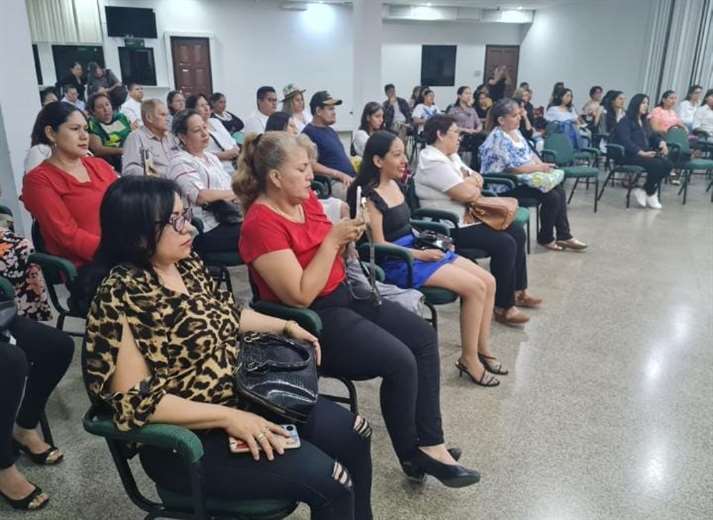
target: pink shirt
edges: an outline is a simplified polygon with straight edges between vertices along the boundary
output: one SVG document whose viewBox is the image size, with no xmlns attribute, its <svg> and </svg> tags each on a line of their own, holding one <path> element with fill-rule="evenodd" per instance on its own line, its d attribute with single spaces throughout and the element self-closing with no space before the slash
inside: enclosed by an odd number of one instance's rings
<svg viewBox="0 0 713 520">
<path fill-rule="evenodd" d="M 668 110 L 657 106 L 653 110 L 649 116 L 650 122 L 653 129 L 657 132 L 665 133 L 672 127 L 676 125 L 683 125 L 681 120 L 674 110 Z"/>
</svg>

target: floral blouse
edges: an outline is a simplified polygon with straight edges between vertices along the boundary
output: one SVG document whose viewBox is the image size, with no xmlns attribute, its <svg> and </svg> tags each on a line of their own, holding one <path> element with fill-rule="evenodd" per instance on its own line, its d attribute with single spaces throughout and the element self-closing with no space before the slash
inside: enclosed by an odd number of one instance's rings
<svg viewBox="0 0 713 520">
<path fill-rule="evenodd" d="M 481 162 L 481 171 L 485 173 L 501 173 L 511 169 L 523 166 L 532 162 L 532 152 L 525 139 L 519 131 L 515 130 L 519 134 L 520 140 L 519 144 L 515 143 L 511 137 L 499 127 L 496 127 L 488 136 L 484 143 L 480 146 Z"/>
<path fill-rule="evenodd" d="M 170 394 L 197 402 L 220 404 L 234 404 L 236 398 L 232 378 L 237 358 L 240 309 L 229 292 L 219 288 L 196 255 L 176 264 L 189 294 L 178 293 L 163 286 L 153 272 L 125 265 L 115 267 L 99 288 L 92 304 L 87 321 L 87 332 L 85 374 L 90 393 L 113 408 L 115 425 L 123 431 L 144 426 L 164 395 Z M 125 317 L 137 346 L 147 363 L 151 374 L 124 393 L 111 391 L 111 379 L 115 371 L 123 331 L 121 317 Z"/>
</svg>

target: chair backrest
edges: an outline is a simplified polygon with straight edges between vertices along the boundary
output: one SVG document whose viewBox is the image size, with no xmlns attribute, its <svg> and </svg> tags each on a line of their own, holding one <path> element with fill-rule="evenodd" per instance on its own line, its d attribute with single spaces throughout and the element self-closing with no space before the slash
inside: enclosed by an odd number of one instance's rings
<svg viewBox="0 0 713 520">
<path fill-rule="evenodd" d="M 40 230 L 39 224 L 35 219 L 32 224 L 31 231 L 32 240 L 36 251 L 42 253 L 47 253 L 46 247 Z"/>
<path fill-rule="evenodd" d="M 568 165 L 574 161 L 574 149 L 568 137 L 563 132 L 553 132 L 548 134 L 544 142 L 544 149 L 554 151 L 557 156 L 557 165 Z"/>
<path fill-rule="evenodd" d="M 687 130 L 679 127 L 673 127 L 668 130 L 665 139 L 668 144 L 674 144 L 678 146 L 682 154 L 690 154 L 690 149 Z"/>
<path fill-rule="evenodd" d="M 607 149 L 607 159 L 613 160 L 616 165 L 624 161 L 625 155 L 625 150 L 623 146 L 611 143 L 607 143 L 606 147 Z"/>
<path fill-rule="evenodd" d="M 420 208 L 420 203 L 418 197 L 416 193 L 415 182 L 415 174 L 410 176 L 406 183 L 406 194 L 405 192 L 406 201 L 411 211 L 412 212 Z"/>
<path fill-rule="evenodd" d="M 4 205 L 0 205 L 0 214 L 7 215 L 12 217 L 13 215 L 12 211 L 9 207 Z"/>
</svg>

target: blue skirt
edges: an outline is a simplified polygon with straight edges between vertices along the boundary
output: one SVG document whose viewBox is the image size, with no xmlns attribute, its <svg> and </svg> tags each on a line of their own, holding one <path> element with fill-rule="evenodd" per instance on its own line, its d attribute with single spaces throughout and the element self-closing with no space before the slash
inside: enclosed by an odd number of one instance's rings
<svg viewBox="0 0 713 520">
<path fill-rule="evenodd" d="M 453 262 L 457 257 L 455 253 L 448 251 L 441 260 L 428 262 L 414 259 L 413 264 L 413 288 L 417 289 L 423 286 L 430 277 L 435 272 L 442 266 Z M 387 283 L 395 285 L 402 288 L 408 288 L 408 271 L 406 263 L 402 261 L 394 260 L 396 261 L 387 261 L 381 265 L 385 273 L 385 279 Z M 411 234 L 402 237 L 394 241 L 393 244 L 408 248 L 412 248 L 416 238 Z"/>
</svg>

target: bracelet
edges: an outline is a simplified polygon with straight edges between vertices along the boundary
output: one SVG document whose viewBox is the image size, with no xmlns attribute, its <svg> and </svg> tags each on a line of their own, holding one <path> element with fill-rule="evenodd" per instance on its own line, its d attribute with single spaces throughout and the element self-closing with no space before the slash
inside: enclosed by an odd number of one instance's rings
<svg viewBox="0 0 713 520">
<path fill-rule="evenodd" d="M 293 320 L 286 320 L 284 326 L 283 325 L 282 335 L 284 336 L 293 337 L 290 333 L 289 328 L 293 325 L 299 325 Z"/>
</svg>

